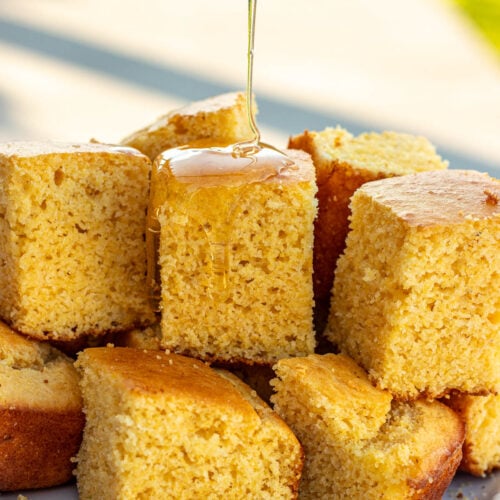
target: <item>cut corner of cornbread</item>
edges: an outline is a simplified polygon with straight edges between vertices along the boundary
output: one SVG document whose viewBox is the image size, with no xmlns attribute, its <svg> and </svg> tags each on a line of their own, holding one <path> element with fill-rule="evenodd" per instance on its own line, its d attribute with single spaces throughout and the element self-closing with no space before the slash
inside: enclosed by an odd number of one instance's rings
<svg viewBox="0 0 500 500">
<path fill-rule="evenodd" d="M 253 136 L 249 124 L 246 103 L 246 96 L 244 92 L 229 92 L 227 93 L 190 103 L 183 107 L 176 109 L 161 117 L 152 124 L 130 135 L 122 140 L 122 144 L 136 148 L 141 151 L 154 161 L 161 152 L 171 148 L 188 145 L 192 147 L 225 146 L 248 139 Z"/>
<path fill-rule="evenodd" d="M 81 498 L 118 498 L 127 492 L 128 498 L 163 497 L 167 491 L 171 498 L 231 497 L 236 498 L 296 498 L 303 460 L 303 453 L 299 442 L 285 423 L 239 379 L 223 370 L 218 372 L 198 360 L 163 352 L 123 348 L 93 348 L 80 353 L 77 366 L 82 373 L 81 384 L 87 421 L 82 446 L 77 458 L 77 484 Z"/>
<path fill-rule="evenodd" d="M 403 399 L 412 399 L 424 395 L 430 398 L 440 397 L 452 391 L 481 394 L 499 390 L 498 361 L 500 354 L 500 337 L 499 322 L 500 290 L 497 285 L 500 275 L 500 206 L 496 200 L 500 193 L 500 183 L 486 174 L 449 169 L 380 180 L 364 184 L 353 196 L 351 227 L 345 251 L 338 261 L 326 336 L 366 369 L 376 384 Z"/>
</svg>

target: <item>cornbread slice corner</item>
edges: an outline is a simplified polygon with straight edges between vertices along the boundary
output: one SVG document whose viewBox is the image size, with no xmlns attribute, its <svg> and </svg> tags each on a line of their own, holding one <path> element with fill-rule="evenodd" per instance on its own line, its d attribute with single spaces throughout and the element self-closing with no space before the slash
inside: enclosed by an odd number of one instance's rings
<svg viewBox="0 0 500 500">
<path fill-rule="evenodd" d="M 73 465 L 71 459 L 78 450 L 84 424 L 84 416 L 82 412 L 82 400 L 78 382 L 78 376 L 71 359 L 48 344 L 24 337 L 11 330 L 8 326 L 0 321 L 0 491 L 10 491 L 50 487 L 65 483 L 72 478 Z"/>
<path fill-rule="evenodd" d="M 187 145 L 192 147 L 213 146 L 225 146 L 251 138 L 252 132 L 249 125 L 246 104 L 246 95 L 242 92 L 230 92 L 198 101 L 192 102 L 161 117 L 154 123 L 131 134 L 122 140 L 122 144 L 138 149 L 154 161 L 161 152 L 171 148 Z"/>
</svg>

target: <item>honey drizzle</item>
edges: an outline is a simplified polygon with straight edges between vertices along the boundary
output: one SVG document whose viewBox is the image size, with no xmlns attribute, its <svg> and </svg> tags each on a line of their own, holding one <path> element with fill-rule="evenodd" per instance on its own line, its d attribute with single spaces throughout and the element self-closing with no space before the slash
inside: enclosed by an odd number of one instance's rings
<svg viewBox="0 0 500 500">
<path fill-rule="evenodd" d="M 256 123 L 254 110 L 253 81 L 253 67 L 256 13 L 257 0 L 248 0 L 248 27 L 247 31 L 248 35 L 247 46 L 247 73 L 246 96 L 246 107 L 248 123 L 252 132 L 253 136 L 251 140 L 238 143 L 234 147 L 235 153 L 243 155 L 247 154 L 251 154 L 257 150 L 260 146 L 260 132 Z"/>
<path fill-rule="evenodd" d="M 170 219 L 167 227 L 160 227 L 158 216 L 163 207 L 174 207 L 189 219 L 203 229 L 203 233 L 208 243 L 210 258 L 209 276 L 206 285 L 208 297 L 219 302 L 225 302 L 230 296 L 232 291 L 230 286 L 229 273 L 231 265 L 231 235 L 234 229 L 234 217 L 237 210 L 245 200 L 249 185 L 262 182 L 275 177 L 285 177 L 297 168 L 289 158 L 277 149 L 260 142 L 260 133 L 256 124 L 253 103 L 253 64 L 256 8 L 257 0 L 248 0 L 248 40 L 247 63 L 246 109 L 249 126 L 253 136 L 248 139 L 226 147 L 191 148 L 187 146 L 166 151 L 154 162 L 151 180 L 151 191 L 147 222 L 146 243 L 148 260 L 147 275 L 153 302 L 156 310 L 160 309 L 161 295 L 160 266 L 158 262 L 159 254 L 160 231 L 170 231 L 175 223 Z M 203 220 L 195 219 L 192 215 L 193 211 L 198 205 L 203 193 L 214 188 L 226 188 L 229 196 L 225 206 L 213 216 Z M 177 195 L 184 190 L 187 195 L 182 197 Z"/>
</svg>

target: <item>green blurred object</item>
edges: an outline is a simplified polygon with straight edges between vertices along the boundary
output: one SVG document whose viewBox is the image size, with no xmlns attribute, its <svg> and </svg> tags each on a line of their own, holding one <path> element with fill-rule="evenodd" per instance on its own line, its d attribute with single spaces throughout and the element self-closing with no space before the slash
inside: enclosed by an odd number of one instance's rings
<svg viewBox="0 0 500 500">
<path fill-rule="evenodd" d="M 483 34 L 494 47 L 498 56 L 500 56 L 500 0 L 454 0 L 455 3 L 464 10 L 466 14 L 477 26 Z"/>
</svg>

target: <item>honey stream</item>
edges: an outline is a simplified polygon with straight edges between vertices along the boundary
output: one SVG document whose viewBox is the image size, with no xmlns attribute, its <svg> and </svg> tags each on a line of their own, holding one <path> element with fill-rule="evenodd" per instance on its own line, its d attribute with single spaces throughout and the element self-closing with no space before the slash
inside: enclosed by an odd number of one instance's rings
<svg viewBox="0 0 500 500">
<path fill-rule="evenodd" d="M 205 281 L 207 294 L 212 300 L 226 301 L 231 293 L 229 276 L 231 264 L 231 238 L 241 203 L 251 195 L 250 186 L 287 173 L 297 168 L 285 154 L 274 148 L 260 142 L 260 133 L 256 124 L 253 103 L 253 62 L 256 12 L 257 0 L 248 0 L 248 35 L 246 108 L 249 127 L 252 133 L 251 138 L 227 147 L 193 148 L 185 146 L 168 150 L 161 154 L 154 163 L 152 172 L 150 201 L 148 211 L 146 239 L 148 262 L 148 280 L 155 308 L 159 310 L 161 295 L 160 269 L 158 263 L 160 239 L 160 231 L 172 231 L 176 223 L 174 214 L 189 222 L 190 228 L 197 226 L 203 230 L 196 232 L 203 234 L 209 249 L 209 264 Z M 205 205 L 206 211 L 200 210 Z"/>
</svg>

